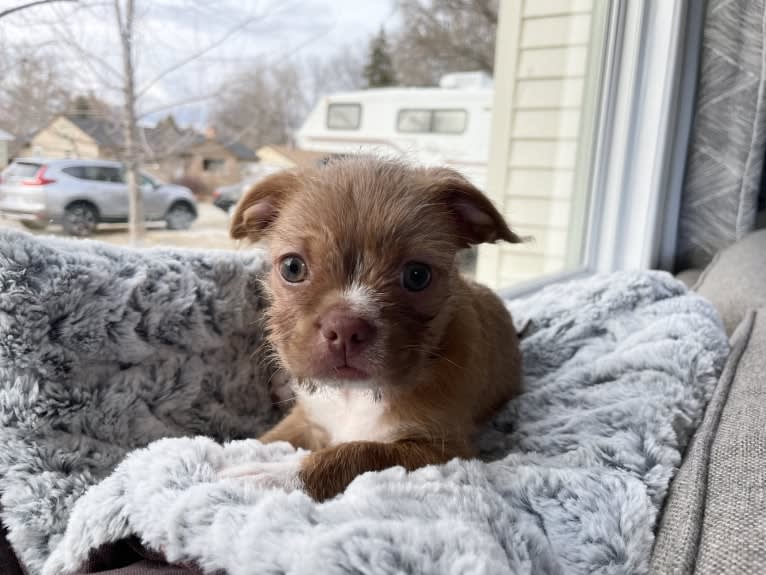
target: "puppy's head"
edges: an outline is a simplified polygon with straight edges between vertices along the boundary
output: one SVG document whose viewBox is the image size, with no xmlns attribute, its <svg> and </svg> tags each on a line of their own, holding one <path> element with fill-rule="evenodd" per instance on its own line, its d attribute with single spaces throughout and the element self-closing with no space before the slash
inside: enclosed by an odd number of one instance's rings
<svg viewBox="0 0 766 575">
<path fill-rule="evenodd" d="M 267 242 L 274 266 L 267 281 L 272 299 L 268 314 L 269 336 L 284 367 L 298 380 L 327 383 L 367 382 L 370 386 L 411 380 L 431 354 L 438 352 L 438 344 L 464 290 L 454 258 L 460 249 L 483 242 L 520 241 L 486 197 L 458 173 L 448 169 L 411 168 L 397 162 L 365 157 L 337 160 L 321 168 L 281 172 L 259 182 L 243 197 L 232 216 L 231 237 Z"/>
</svg>

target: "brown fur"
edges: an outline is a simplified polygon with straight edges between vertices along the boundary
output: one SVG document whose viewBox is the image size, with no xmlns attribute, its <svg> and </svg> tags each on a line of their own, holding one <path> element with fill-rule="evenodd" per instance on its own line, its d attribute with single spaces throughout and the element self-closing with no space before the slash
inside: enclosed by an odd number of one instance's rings
<svg viewBox="0 0 766 575">
<path fill-rule="evenodd" d="M 463 279 L 454 259 L 459 248 L 487 241 L 520 241 L 485 196 L 453 170 L 412 168 L 397 162 L 363 157 L 333 162 L 322 168 L 279 173 L 254 186 L 241 201 L 232 219 L 232 237 L 266 241 L 275 265 L 266 283 L 272 300 L 268 313 L 269 338 L 279 362 L 293 378 L 300 395 L 290 415 L 260 439 L 265 442 L 283 440 L 314 451 L 302 461 L 300 477 L 307 492 L 320 501 L 341 492 L 360 473 L 402 464 L 407 470 L 474 454 L 472 438 L 480 425 L 519 390 L 520 352 L 510 316 L 498 297 L 488 289 Z M 369 387 L 380 403 L 380 441 L 363 441 L 364 437 L 352 437 L 343 442 L 333 441 L 335 421 L 321 426 L 307 403 L 319 387 L 333 387 L 340 402 L 351 397 L 346 381 L 335 376 L 319 328 L 329 311 L 349 305 L 348 290 L 358 285 L 373 304 L 361 312 L 375 329 L 375 339 L 347 364 L 368 374 Z M 433 272 L 430 285 L 421 292 L 405 291 L 400 282 L 402 266 L 411 261 L 427 263 Z M 301 255 L 309 270 L 306 281 L 292 285 L 282 279 L 278 267 L 286 254 Z"/>
</svg>

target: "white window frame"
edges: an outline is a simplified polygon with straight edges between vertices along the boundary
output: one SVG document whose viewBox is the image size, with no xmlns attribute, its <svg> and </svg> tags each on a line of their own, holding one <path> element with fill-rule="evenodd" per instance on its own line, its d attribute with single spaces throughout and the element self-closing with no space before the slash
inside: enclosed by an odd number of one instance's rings
<svg viewBox="0 0 766 575">
<path fill-rule="evenodd" d="M 705 4 L 694 0 L 612 0 L 609 7 L 609 21 L 603 61 L 601 98 L 589 186 L 590 190 L 582 264 L 577 268 L 499 290 L 504 297 L 519 297 L 553 283 L 596 273 L 630 269 L 671 269 L 687 148 L 692 116 Z"/>
</svg>

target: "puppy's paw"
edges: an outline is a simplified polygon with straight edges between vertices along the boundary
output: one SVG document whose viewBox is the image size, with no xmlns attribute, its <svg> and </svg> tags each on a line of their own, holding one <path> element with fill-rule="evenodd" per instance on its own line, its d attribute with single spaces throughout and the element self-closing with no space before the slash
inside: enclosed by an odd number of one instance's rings
<svg viewBox="0 0 766 575">
<path fill-rule="evenodd" d="M 257 462 L 225 468 L 218 473 L 218 479 L 238 478 L 249 481 L 263 488 L 279 488 L 289 491 L 302 489 L 303 485 L 299 477 L 300 465 L 300 459 L 278 462 Z"/>
</svg>

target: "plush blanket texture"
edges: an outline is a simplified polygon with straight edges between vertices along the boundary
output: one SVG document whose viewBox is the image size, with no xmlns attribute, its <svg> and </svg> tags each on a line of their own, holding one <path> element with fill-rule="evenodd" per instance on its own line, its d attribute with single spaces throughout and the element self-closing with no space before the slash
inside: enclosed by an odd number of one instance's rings
<svg viewBox="0 0 766 575">
<path fill-rule="evenodd" d="M 527 323 L 522 341 L 526 392 L 508 404 L 481 436 L 483 461 L 456 461 L 407 474 L 400 468 L 362 475 L 338 498 L 318 505 L 302 493 L 260 489 L 244 479 L 217 480 L 216 472 L 226 465 L 252 460 L 280 460 L 299 456 L 286 443 L 264 446 L 251 439 L 278 417 L 269 400 L 270 367 L 263 362 L 261 311 L 264 304 L 257 280 L 264 267 L 258 254 L 122 250 L 93 243 L 35 239 L 22 234 L 0 232 L 0 485 L 4 520 L 13 544 L 33 574 L 55 575 L 76 569 L 95 547 L 134 535 L 172 561 L 192 561 L 209 570 L 224 569 L 233 575 L 269 573 L 646 573 L 658 512 L 687 440 L 701 416 L 729 349 L 714 308 L 663 272 L 624 272 L 553 286 L 529 298 L 508 303 L 520 325 Z"/>
</svg>

